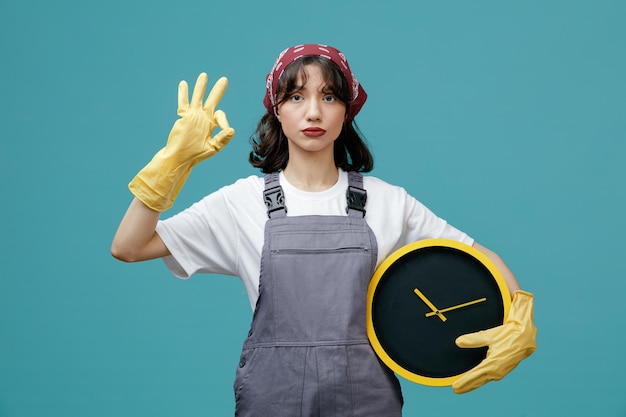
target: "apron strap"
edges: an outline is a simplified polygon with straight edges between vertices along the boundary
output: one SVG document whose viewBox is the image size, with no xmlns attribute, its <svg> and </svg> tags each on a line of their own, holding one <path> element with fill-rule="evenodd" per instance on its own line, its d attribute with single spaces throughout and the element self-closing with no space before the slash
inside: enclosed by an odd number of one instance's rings
<svg viewBox="0 0 626 417">
<path fill-rule="evenodd" d="M 363 176 L 359 172 L 351 171 L 348 174 L 349 185 L 346 194 L 347 202 L 347 206 L 346 210 L 349 217 L 364 218 L 366 213 L 365 207 L 367 199 L 367 193 L 363 186 Z"/>
<path fill-rule="evenodd" d="M 265 184 L 264 197 L 268 218 L 277 218 L 286 217 L 287 209 L 285 203 L 284 192 L 279 182 L 279 172 L 274 172 L 265 175 L 264 180 Z M 365 207 L 367 199 L 367 193 L 363 186 L 363 176 L 357 172 L 352 171 L 348 173 L 348 180 L 349 184 L 346 193 L 347 204 L 346 211 L 349 217 L 364 218 L 366 213 Z"/>
<path fill-rule="evenodd" d="M 279 181 L 279 172 L 274 172 L 265 175 L 264 179 L 265 181 L 264 200 L 267 211 L 268 218 L 277 218 L 286 217 L 287 210 L 285 203 L 284 193 Z"/>
</svg>

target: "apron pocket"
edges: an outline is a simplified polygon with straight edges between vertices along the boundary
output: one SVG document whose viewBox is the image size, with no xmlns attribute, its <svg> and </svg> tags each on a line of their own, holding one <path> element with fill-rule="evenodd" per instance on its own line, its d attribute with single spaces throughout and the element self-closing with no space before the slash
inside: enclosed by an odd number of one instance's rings
<svg viewBox="0 0 626 417">
<path fill-rule="evenodd" d="M 273 324 L 276 340 L 287 342 L 298 342 L 360 340 L 365 339 L 365 308 L 367 289 L 370 277 L 371 251 L 361 246 L 344 246 L 331 249 L 290 249 L 273 251 L 271 255 L 272 281 L 273 291 L 272 300 L 276 320 Z"/>
<path fill-rule="evenodd" d="M 350 373 L 353 384 L 356 388 L 354 392 L 355 400 L 355 415 L 362 416 L 370 416 L 401 417 L 402 413 L 403 399 L 400 384 L 394 373 L 385 365 L 379 359 L 369 344 L 347 346 L 350 365 Z"/>
<path fill-rule="evenodd" d="M 306 352 L 305 348 L 281 347 L 262 347 L 243 350 L 237 371 L 234 385 L 236 404 L 236 416 L 241 417 L 255 416 L 290 417 L 299 416 L 301 411 L 304 364 Z"/>
</svg>

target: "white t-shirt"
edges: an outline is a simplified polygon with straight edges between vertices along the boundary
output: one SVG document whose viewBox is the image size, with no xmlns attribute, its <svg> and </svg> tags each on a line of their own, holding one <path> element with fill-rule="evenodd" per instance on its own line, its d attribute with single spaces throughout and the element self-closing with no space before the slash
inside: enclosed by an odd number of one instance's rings
<svg viewBox="0 0 626 417">
<path fill-rule="evenodd" d="M 242 279 L 253 310 L 258 296 L 261 254 L 264 241 L 264 227 L 268 217 L 263 199 L 264 177 L 250 176 L 218 190 L 181 212 L 168 219 L 159 221 L 156 230 L 172 255 L 163 258 L 170 271 L 179 278 L 187 278 L 194 274 L 209 273 L 237 276 Z M 375 234 L 378 246 L 378 265 L 395 250 L 414 241 L 430 238 L 443 238 L 455 240 L 471 245 L 474 240 L 434 214 L 402 188 L 391 185 L 375 177 L 364 176 L 364 187 L 367 192 L 366 221 Z M 348 174 L 340 170 L 339 180 L 333 187 L 321 192 L 306 192 L 289 185 L 281 171 L 280 183 L 284 191 L 287 216 L 318 215 L 346 215 L 346 190 L 348 186 Z"/>
</svg>

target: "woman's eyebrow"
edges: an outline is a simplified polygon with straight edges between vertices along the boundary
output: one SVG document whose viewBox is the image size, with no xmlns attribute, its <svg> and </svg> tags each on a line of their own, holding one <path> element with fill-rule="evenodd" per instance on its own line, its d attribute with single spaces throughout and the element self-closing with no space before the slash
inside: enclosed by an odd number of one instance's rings
<svg viewBox="0 0 626 417">
<path fill-rule="evenodd" d="M 303 85 L 294 85 L 293 87 L 288 90 L 285 90 L 285 94 L 293 94 L 293 93 L 301 91 L 305 89 L 305 86 Z"/>
</svg>

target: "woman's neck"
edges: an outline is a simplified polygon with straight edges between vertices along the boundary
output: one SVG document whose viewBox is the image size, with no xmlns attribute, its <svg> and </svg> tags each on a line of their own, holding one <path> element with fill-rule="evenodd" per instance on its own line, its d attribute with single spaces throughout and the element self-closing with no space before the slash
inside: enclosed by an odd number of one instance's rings
<svg viewBox="0 0 626 417">
<path fill-rule="evenodd" d="M 283 172 L 288 182 L 293 186 L 303 191 L 314 192 L 319 192 L 329 189 L 337 183 L 339 174 L 338 169 L 334 163 L 325 163 L 322 161 L 312 159 L 305 161 L 301 161 L 295 162 L 290 159 Z"/>
</svg>

